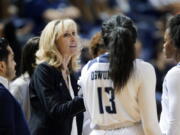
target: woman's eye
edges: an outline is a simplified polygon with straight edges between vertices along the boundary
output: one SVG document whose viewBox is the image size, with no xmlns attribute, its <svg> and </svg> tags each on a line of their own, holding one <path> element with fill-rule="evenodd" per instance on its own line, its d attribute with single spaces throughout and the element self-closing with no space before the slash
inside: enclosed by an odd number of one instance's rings
<svg viewBox="0 0 180 135">
<path fill-rule="evenodd" d="M 65 33 L 64 36 L 65 37 L 67 37 L 71 35 L 69 33 Z"/>
<path fill-rule="evenodd" d="M 76 34 L 76 32 L 71 32 L 73 33 L 64 33 L 64 37 L 66 37 L 75 36 Z"/>
<path fill-rule="evenodd" d="M 72 35 L 75 36 L 77 34 L 74 32 L 72 32 Z"/>
</svg>

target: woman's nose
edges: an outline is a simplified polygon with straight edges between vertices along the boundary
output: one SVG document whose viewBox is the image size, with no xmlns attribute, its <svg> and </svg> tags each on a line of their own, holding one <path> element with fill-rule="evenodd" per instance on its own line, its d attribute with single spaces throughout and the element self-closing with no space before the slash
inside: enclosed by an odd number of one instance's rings
<svg viewBox="0 0 180 135">
<path fill-rule="evenodd" d="M 73 35 L 71 35 L 71 40 L 74 41 L 75 41 L 76 37 Z"/>
</svg>

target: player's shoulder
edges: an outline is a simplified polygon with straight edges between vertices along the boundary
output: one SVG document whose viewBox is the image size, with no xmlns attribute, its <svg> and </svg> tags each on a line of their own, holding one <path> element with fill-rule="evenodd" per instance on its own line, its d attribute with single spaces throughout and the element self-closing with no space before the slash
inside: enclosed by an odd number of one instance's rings
<svg viewBox="0 0 180 135">
<path fill-rule="evenodd" d="M 152 64 L 141 59 L 136 59 L 135 62 L 135 66 L 139 68 L 144 68 L 145 67 L 149 68 L 153 68 L 153 65 Z"/>
<path fill-rule="evenodd" d="M 141 72 L 145 73 L 149 71 L 150 72 L 155 72 L 154 68 L 152 64 L 141 59 L 136 59 L 134 62 L 134 66 L 136 70 Z"/>
<path fill-rule="evenodd" d="M 22 86 L 27 84 L 27 82 L 28 84 L 30 79 L 28 74 L 26 73 L 17 78 L 13 81 L 12 81 L 10 85 Z"/>
<path fill-rule="evenodd" d="M 106 54 L 103 54 L 99 56 L 94 59 L 90 60 L 86 65 L 87 69 L 88 69 L 95 65 L 102 64 L 108 64 L 109 62 L 109 53 L 104 53 Z"/>
<path fill-rule="evenodd" d="M 166 76 L 180 76 L 180 65 L 177 65 L 173 67 L 168 71 Z"/>
</svg>

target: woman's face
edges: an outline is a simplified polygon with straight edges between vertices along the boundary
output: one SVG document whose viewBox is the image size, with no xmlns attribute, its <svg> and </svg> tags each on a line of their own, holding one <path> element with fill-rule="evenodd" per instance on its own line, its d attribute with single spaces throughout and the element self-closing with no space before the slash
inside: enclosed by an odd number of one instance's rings
<svg viewBox="0 0 180 135">
<path fill-rule="evenodd" d="M 58 49 L 63 56 L 73 56 L 77 51 L 77 44 L 78 46 L 77 41 L 78 41 L 77 38 L 77 34 L 76 30 L 72 29 L 70 29 L 66 31 L 65 30 L 64 34 L 61 35 L 58 39 L 56 43 L 58 48 Z"/>
<path fill-rule="evenodd" d="M 168 58 L 174 58 L 175 57 L 176 49 L 174 45 L 173 46 L 173 42 L 170 36 L 169 30 L 168 28 L 165 32 L 164 39 L 163 51 L 167 59 Z"/>
</svg>

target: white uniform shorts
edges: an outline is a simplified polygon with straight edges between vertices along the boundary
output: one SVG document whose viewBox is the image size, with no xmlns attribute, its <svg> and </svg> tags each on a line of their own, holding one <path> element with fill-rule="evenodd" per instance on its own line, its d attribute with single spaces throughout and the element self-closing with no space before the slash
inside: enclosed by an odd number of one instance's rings
<svg viewBox="0 0 180 135">
<path fill-rule="evenodd" d="M 90 135 L 145 135 L 142 127 L 141 123 L 137 123 L 139 124 L 135 124 L 135 125 L 123 128 L 116 129 L 112 130 L 99 130 L 93 129 L 93 130 Z"/>
</svg>

